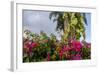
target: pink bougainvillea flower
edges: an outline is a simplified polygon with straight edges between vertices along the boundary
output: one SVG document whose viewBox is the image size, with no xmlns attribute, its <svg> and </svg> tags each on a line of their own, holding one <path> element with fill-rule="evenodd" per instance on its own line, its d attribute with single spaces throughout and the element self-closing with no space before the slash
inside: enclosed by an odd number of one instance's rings
<svg viewBox="0 0 100 73">
<path fill-rule="evenodd" d="M 65 46 L 62 48 L 64 52 L 67 51 L 69 51 L 71 48 L 67 46 Z"/>
<path fill-rule="evenodd" d="M 73 40 L 72 43 L 72 45 L 75 50 L 75 51 L 79 52 L 81 50 L 82 46 L 81 42 L 79 41 Z"/>
<path fill-rule="evenodd" d="M 31 44 L 32 49 L 33 48 L 35 47 L 38 46 L 38 43 L 34 42 Z"/>
<path fill-rule="evenodd" d="M 73 60 L 81 60 L 82 59 L 80 54 L 75 54 L 77 55 L 73 56 Z"/>
<path fill-rule="evenodd" d="M 28 48 L 27 44 L 28 46 L 28 42 L 29 41 L 25 42 L 24 41 L 23 48 Z"/>
<path fill-rule="evenodd" d="M 33 42 L 28 45 L 29 46 L 29 50 L 31 53 L 33 48 L 34 48 L 39 44 L 35 42 Z"/>
<path fill-rule="evenodd" d="M 91 44 L 89 43 L 87 43 L 86 46 L 87 48 L 91 48 Z"/>
<path fill-rule="evenodd" d="M 47 53 L 47 61 L 50 61 L 50 53 Z"/>
<path fill-rule="evenodd" d="M 29 52 L 29 41 L 27 41 L 23 43 L 23 46 L 24 50 L 23 48 L 24 52 L 27 52 L 25 53 Z"/>
<path fill-rule="evenodd" d="M 28 51 L 26 52 L 32 52 L 32 49 L 38 45 L 38 43 L 34 42 L 26 41 L 28 42 L 25 42 L 23 47 Z"/>
<path fill-rule="evenodd" d="M 59 54 L 60 59 L 62 59 L 63 53 L 62 49 L 61 51 L 60 49 Z"/>
</svg>

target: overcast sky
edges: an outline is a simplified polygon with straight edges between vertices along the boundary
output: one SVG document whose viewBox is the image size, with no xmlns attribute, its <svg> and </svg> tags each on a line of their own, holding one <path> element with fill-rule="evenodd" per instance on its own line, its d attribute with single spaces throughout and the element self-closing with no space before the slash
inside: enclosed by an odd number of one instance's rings
<svg viewBox="0 0 100 73">
<path fill-rule="evenodd" d="M 57 26 L 56 22 L 54 23 L 51 19 L 50 21 L 49 16 L 50 12 L 43 11 L 39 11 L 27 10 L 23 10 L 23 29 L 26 30 L 27 29 L 31 31 L 32 32 L 38 33 L 39 35 L 40 31 L 44 31 L 46 34 L 50 35 L 52 33 L 56 35 L 59 40 L 59 37 L 60 39 L 59 34 L 58 35 L 56 29 L 55 31 L 56 27 L 56 24 Z M 87 21 L 88 25 L 89 26 L 85 26 L 86 28 L 86 41 L 89 42 L 90 42 L 91 38 L 91 16 L 88 12 L 86 15 L 87 19 L 88 23 Z"/>
</svg>

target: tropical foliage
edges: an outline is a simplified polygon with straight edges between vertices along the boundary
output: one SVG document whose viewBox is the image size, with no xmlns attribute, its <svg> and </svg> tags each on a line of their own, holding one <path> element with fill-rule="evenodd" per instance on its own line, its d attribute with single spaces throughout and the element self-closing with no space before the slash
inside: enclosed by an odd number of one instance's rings
<svg viewBox="0 0 100 73">
<path fill-rule="evenodd" d="M 55 21 L 57 22 L 57 26 L 56 29 L 58 33 L 58 34 L 63 33 L 61 34 L 61 38 L 59 41 L 57 38 L 52 32 L 50 36 L 48 36 L 44 31 L 40 31 L 40 34 L 34 33 L 28 30 L 25 30 L 23 36 L 23 62 L 34 62 L 47 61 L 51 61 L 68 60 L 78 60 L 91 59 L 91 43 L 87 43 L 85 40 L 86 35 L 85 34 L 85 26 L 83 25 L 87 24 L 87 19 L 86 21 L 85 13 L 68 12 L 51 12 L 50 15 L 50 19 L 54 18 L 53 19 L 54 23 Z M 83 41 L 80 41 L 80 38 L 83 37 Z"/>
<path fill-rule="evenodd" d="M 52 20 L 55 22 L 56 20 L 57 24 L 56 30 L 60 32 L 63 31 L 64 34 L 62 35 L 65 36 L 66 34 L 66 38 L 64 39 L 76 39 L 76 40 L 80 39 L 80 38 L 82 35 L 85 40 L 85 29 L 84 24 L 87 24 L 86 16 L 85 13 L 71 12 L 51 12 L 49 17 L 51 20 L 52 17 L 56 17 Z"/>
<path fill-rule="evenodd" d="M 65 44 L 64 42 L 61 42 L 61 40 L 57 40 L 56 36 L 53 34 L 50 35 L 52 36 L 47 36 L 46 33 L 42 32 L 41 33 L 40 35 L 30 32 L 31 33 L 26 34 L 28 35 L 24 37 L 23 44 L 23 62 L 31 62 L 46 61 L 50 61 L 65 60 L 75 60 L 90 59 L 91 57 L 91 44 L 89 43 L 84 42 L 86 41 L 81 42 L 77 40 L 71 40 L 67 43 L 69 44 Z M 26 33 L 25 31 L 24 33 Z"/>
</svg>

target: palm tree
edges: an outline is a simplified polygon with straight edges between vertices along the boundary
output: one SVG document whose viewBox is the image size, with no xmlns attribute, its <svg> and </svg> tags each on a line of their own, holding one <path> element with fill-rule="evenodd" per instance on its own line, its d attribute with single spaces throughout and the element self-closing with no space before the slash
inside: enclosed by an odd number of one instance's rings
<svg viewBox="0 0 100 73">
<path fill-rule="evenodd" d="M 63 32 L 63 36 L 62 34 L 63 38 L 68 39 L 78 39 L 79 40 L 82 35 L 85 40 L 85 28 L 84 24 L 87 24 L 86 15 L 85 13 L 71 12 L 51 12 L 49 17 L 50 19 L 53 18 L 53 22 L 55 22 L 56 20 L 57 24 L 56 30 L 61 32 L 62 30 Z"/>
</svg>

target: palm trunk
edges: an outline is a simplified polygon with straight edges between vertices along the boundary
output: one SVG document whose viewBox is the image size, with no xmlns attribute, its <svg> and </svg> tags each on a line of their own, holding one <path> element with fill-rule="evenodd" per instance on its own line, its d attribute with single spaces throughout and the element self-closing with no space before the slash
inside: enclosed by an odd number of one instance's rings
<svg viewBox="0 0 100 73">
<path fill-rule="evenodd" d="M 65 35 L 68 34 L 68 37 L 65 39 L 68 41 L 76 39 L 75 34 L 75 29 L 71 29 L 70 26 L 70 24 L 67 17 L 66 17 L 64 21 L 64 31 L 63 32 Z M 72 31 L 69 31 L 69 27 L 70 29 Z"/>
<path fill-rule="evenodd" d="M 68 18 L 65 18 L 64 23 L 64 34 L 67 34 L 67 30 L 69 23 L 68 22 Z"/>
</svg>

